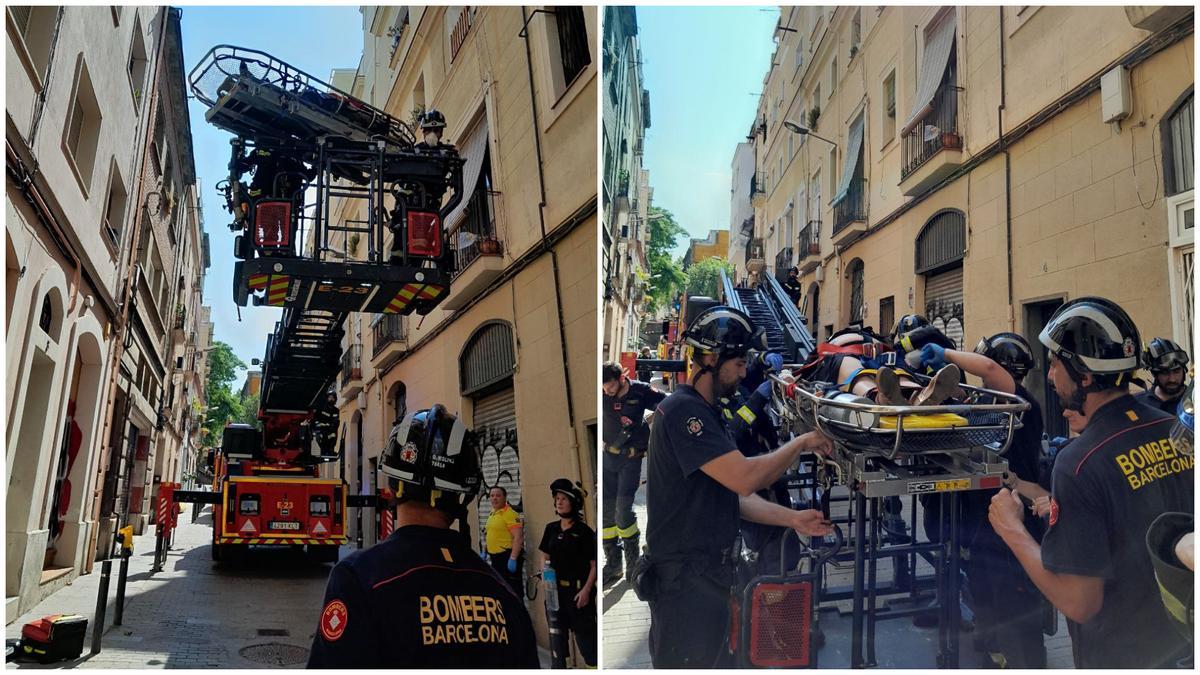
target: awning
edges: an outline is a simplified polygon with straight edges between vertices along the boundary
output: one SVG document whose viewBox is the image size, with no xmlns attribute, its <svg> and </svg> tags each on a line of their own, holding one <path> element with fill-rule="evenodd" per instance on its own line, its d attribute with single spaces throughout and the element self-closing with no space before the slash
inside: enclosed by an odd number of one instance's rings
<svg viewBox="0 0 1200 675">
<path fill-rule="evenodd" d="M 444 220 L 444 226 L 447 231 L 453 230 L 465 216 L 465 210 L 471 194 L 475 189 L 480 176 L 483 159 L 488 146 L 487 120 L 484 116 L 475 125 L 464 141 L 458 145 L 459 154 L 465 159 L 463 174 L 463 197 L 456 207 Z"/>
<path fill-rule="evenodd" d="M 947 13 L 930 34 L 925 46 L 924 57 L 914 100 L 912 111 L 901 132 L 902 136 L 910 132 L 916 125 L 919 119 L 925 115 L 932 106 L 938 87 L 946 70 L 955 37 L 955 22 L 953 13 Z"/>
<path fill-rule="evenodd" d="M 836 205 L 845 197 L 850 187 L 853 176 L 860 160 L 865 122 L 861 113 L 850 126 L 847 150 L 843 173 L 838 185 L 838 190 L 831 203 Z"/>
</svg>

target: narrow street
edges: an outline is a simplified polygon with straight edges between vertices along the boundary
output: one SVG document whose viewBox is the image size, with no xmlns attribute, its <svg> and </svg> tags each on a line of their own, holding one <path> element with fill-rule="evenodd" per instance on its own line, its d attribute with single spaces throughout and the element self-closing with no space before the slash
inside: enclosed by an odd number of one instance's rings
<svg viewBox="0 0 1200 675">
<path fill-rule="evenodd" d="M 118 566 L 114 561 L 101 654 L 89 655 L 100 567 L 51 596 L 6 628 L 6 638 L 19 637 L 22 624 L 49 614 L 76 613 L 88 617 L 90 626 L 82 659 L 48 666 L 9 663 L 9 667 L 159 668 L 242 668 L 303 667 L 317 623 L 326 579 L 332 565 L 311 563 L 299 552 L 284 550 L 257 550 L 242 564 L 213 563 L 210 550 L 211 524 L 208 506 L 193 525 L 189 510 L 181 514 L 174 545 L 161 572 L 151 574 L 154 551 L 153 533 L 135 538 L 122 626 L 113 626 Z"/>
</svg>

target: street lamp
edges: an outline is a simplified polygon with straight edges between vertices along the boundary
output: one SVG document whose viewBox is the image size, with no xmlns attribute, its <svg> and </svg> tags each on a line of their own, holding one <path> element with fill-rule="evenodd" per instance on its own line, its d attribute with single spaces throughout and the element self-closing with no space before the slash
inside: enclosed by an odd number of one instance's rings
<svg viewBox="0 0 1200 675">
<path fill-rule="evenodd" d="M 810 129 L 790 120 L 785 120 L 782 125 L 790 131 L 802 136 L 811 136 L 834 146 L 835 148 L 838 147 L 837 143 L 813 133 Z"/>
</svg>

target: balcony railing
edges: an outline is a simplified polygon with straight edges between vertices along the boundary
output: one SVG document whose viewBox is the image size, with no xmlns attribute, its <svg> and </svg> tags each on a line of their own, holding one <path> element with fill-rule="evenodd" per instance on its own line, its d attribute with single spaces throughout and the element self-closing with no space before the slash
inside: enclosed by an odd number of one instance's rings
<svg viewBox="0 0 1200 675">
<path fill-rule="evenodd" d="M 344 390 L 350 382 L 354 380 L 361 380 L 362 375 L 361 368 L 361 344 L 353 344 L 343 353 L 340 366 L 341 374 L 341 386 Z"/>
<path fill-rule="evenodd" d="M 851 179 L 845 195 L 834 207 L 834 223 L 832 232 L 835 235 L 852 222 L 861 222 L 866 220 L 865 180 L 859 176 Z"/>
<path fill-rule="evenodd" d="M 373 343 L 372 356 L 375 357 L 391 343 L 404 340 L 406 336 L 405 325 L 402 316 L 393 314 L 386 314 L 372 327 Z"/>
<path fill-rule="evenodd" d="M 751 199 L 757 195 L 766 195 L 767 175 L 765 172 L 758 172 L 753 174 L 752 173 L 750 184 L 750 193 Z"/>
<path fill-rule="evenodd" d="M 788 271 L 793 265 L 793 247 L 785 247 L 778 252 L 775 258 L 775 275 L 781 282 L 788 278 Z"/>
<path fill-rule="evenodd" d="M 952 81 L 948 84 L 943 84 L 935 96 L 931 110 L 918 120 L 915 127 L 903 136 L 901 181 L 943 149 L 962 149 L 962 140 L 957 127 L 957 92 Z"/>
<path fill-rule="evenodd" d="M 820 254 L 820 220 L 814 220 L 809 222 L 799 233 L 798 248 L 798 257 L 801 261 L 807 256 Z"/>
<path fill-rule="evenodd" d="M 502 244 L 496 237 L 496 199 L 500 193 L 481 189 L 476 191 L 470 196 L 464 212 L 464 218 L 450 234 L 450 245 L 454 251 L 454 276 L 460 274 L 475 260 L 482 255 L 501 256 Z"/>
</svg>

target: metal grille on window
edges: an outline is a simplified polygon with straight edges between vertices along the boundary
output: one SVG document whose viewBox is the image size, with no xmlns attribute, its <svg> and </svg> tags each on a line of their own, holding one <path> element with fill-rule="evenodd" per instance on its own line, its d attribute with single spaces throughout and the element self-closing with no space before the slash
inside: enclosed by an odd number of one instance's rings
<svg viewBox="0 0 1200 675">
<path fill-rule="evenodd" d="M 915 273 L 920 274 L 936 271 L 940 268 L 962 260 L 965 254 L 965 215 L 958 211 L 945 211 L 935 216 L 924 226 L 916 240 L 916 248 Z"/>
<path fill-rule="evenodd" d="M 850 323 L 858 323 L 863 320 L 864 306 L 863 294 L 864 288 L 864 266 L 862 260 L 856 260 L 851 263 L 849 274 L 851 283 L 850 306 Z"/>
<path fill-rule="evenodd" d="M 589 45 L 583 9 L 581 6 L 561 6 L 554 9 L 555 17 L 558 33 L 564 83 L 569 85 L 584 68 L 591 63 Z"/>
<path fill-rule="evenodd" d="M 1185 282 L 1183 286 L 1185 323 L 1187 335 L 1188 352 L 1192 353 L 1191 345 L 1194 345 L 1194 307 L 1195 297 L 1194 274 L 1194 249 L 1182 253 L 1182 275 Z"/>
<path fill-rule="evenodd" d="M 501 383 L 513 375 L 515 364 L 511 326 L 505 323 L 496 322 L 483 325 L 469 340 L 460 360 L 460 386 L 462 395 L 467 396 L 480 393 Z"/>
</svg>

